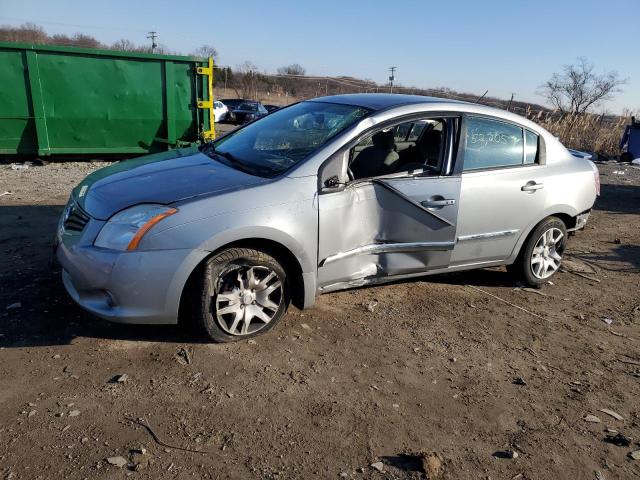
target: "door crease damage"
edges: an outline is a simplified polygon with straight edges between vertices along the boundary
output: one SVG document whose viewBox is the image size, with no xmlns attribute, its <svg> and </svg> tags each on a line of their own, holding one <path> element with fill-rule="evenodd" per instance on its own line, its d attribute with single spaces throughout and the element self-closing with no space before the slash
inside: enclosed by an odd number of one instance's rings
<svg viewBox="0 0 640 480">
<path fill-rule="evenodd" d="M 454 198 L 458 198 L 459 180 L 451 177 L 446 178 L 413 176 L 404 178 L 370 179 L 335 194 L 323 195 L 319 200 L 325 204 L 321 210 L 321 231 L 332 232 L 339 225 L 340 235 L 325 235 L 319 249 L 319 290 L 324 292 L 341 288 L 357 286 L 379 282 L 388 278 L 414 274 L 428 268 L 436 268 L 446 265 L 456 242 L 455 238 L 457 202 L 453 201 L 445 207 L 430 208 L 421 204 L 432 193 L 444 193 Z"/>
</svg>

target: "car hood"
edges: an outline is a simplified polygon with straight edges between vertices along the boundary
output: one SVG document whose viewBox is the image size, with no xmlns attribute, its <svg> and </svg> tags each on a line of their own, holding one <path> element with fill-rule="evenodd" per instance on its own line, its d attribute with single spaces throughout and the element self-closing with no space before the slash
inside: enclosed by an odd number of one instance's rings
<svg viewBox="0 0 640 480">
<path fill-rule="evenodd" d="M 83 210 L 95 219 L 106 220 L 120 210 L 140 203 L 153 203 L 168 204 L 194 197 L 216 194 L 248 187 L 269 181 L 263 177 L 254 176 L 232 168 L 212 159 L 194 147 L 186 149 L 180 149 L 118 162 L 108 167 L 96 171 L 89 175 L 73 190 L 72 195 Z"/>
</svg>

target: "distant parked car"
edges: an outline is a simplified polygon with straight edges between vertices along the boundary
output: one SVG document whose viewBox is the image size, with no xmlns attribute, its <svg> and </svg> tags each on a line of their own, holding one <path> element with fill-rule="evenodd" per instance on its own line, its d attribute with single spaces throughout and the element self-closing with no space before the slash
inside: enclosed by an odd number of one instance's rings
<svg viewBox="0 0 640 480">
<path fill-rule="evenodd" d="M 214 120 L 216 123 L 220 122 L 225 121 L 228 114 L 228 108 L 225 104 L 220 101 L 215 101 L 214 104 Z"/>
<path fill-rule="evenodd" d="M 265 107 L 261 103 L 245 101 L 246 102 L 242 103 L 235 109 L 231 112 L 229 118 L 232 123 L 239 124 L 243 124 L 252 121 L 269 113 Z"/>
<path fill-rule="evenodd" d="M 176 324 L 179 317 L 197 322 L 209 339 L 223 342 L 245 339 L 270 330 L 284 315 L 290 302 L 304 308 L 314 305 L 316 294 L 434 274 L 505 265 L 528 286 L 545 285 L 560 268 L 569 232 L 584 228 L 599 190 L 598 170 L 591 161 L 573 156 L 551 133 L 521 116 L 481 105 L 420 96 L 385 94 L 357 94 L 317 98 L 283 108 L 210 143 L 119 162 L 90 174 L 74 189 L 57 228 L 57 253 L 66 290 L 79 305 L 101 317 L 122 323 Z M 421 284 L 414 285 L 415 295 L 429 295 Z"/>
<path fill-rule="evenodd" d="M 224 119 L 225 123 L 230 121 L 230 113 L 240 105 L 246 101 L 248 101 L 244 99 L 220 99 L 219 101 L 225 105 L 227 107 L 228 111 L 226 118 Z"/>
<path fill-rule="evenodd" d="M 266 110 L 270 113 L 277 110 L 281 108 L 280 106 L 273 105 L 269 104 L 265 104 L 264 106 Z"/>
</svg>

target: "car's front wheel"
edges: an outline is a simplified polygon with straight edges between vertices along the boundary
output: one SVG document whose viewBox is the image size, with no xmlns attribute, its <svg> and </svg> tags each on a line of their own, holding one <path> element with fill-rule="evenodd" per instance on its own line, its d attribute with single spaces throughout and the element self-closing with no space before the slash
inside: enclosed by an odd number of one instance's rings
<svg viewBox="0 0 640 480">
<path fill-rule="evenodd" d="M 204 330 L 211 340 L 218 342 L 230 342 L 249 338 L 270 330 L 285 314 L 289 301 L 288 285 L 285 271 L 277 260 L 263 251 L 244 248 L 230 248 L 215 255 L 207 261 L 202 275 L 201 290 L 196 316 Z"/>
<path fill-rule="evenodd" d="M 560 268 L 567 239 L 567 231 L 566 226 L 562 220 L 556 217 L 549 217 L 538 225 L 532 232 L 523 246 L 518 258 L 509 270 L 518 275 L 529 286 L 537 287 L 547 282 Z"/>
</svg>

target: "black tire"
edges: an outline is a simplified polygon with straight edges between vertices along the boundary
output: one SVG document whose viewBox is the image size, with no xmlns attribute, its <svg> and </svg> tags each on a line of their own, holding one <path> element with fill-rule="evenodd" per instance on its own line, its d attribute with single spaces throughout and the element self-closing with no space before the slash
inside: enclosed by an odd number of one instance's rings
<svg viewBox="0 0 640 480">
<path fill-rule="evenodd" d="M 567 238 L 567 229 L 565 223 L 557 217 L 552 216 L 547 218 L 535 227 L 521 248 L 520 252 L 515 262 L 507 267 L 507 270 L 528 286 L 537 288 L 546 283 L 557 272 L 560 267 L 560 262 L 556 269 L 547 276 L 535 275 L 532 264 L 532 259 L 536 246 L 544 233 L 554 229 L 558 230 L 563 234 L 554 252 L 561 258 L 566 246 Z"/>
<path fill-rule="evenodd" d="M 285 270 L 275 258 L 262 251 L 246 248 L 230 248 L 219 253 L 208 259 L 204 267 L 195 295 L 194 310 L 193 315 L 197 325 L 213 342 L 230 342 L 248 339 L 266 332 L 273 328 L 282 318 L 286 312 L 290 301 L 290 291 Z M 267 300 L 277 304 L 277 309 L 262 306 L 256 293 L 253 294 L 253 303 L 246 300 L 241 292 L 253 292 L 250 288 L 244 289 L 245 283 L 241 280 L 242 272 L 248 272 L 249 268 L 254 271 L 254 280 L 264 274 L 263 280 L 273 272 L 276 276 L 269 281 L 270 285 L 261 291 L 266 293 Z M 259 308 L 268 315 L 273 315 L 267 323 L 256 316 L 249 318 L 250 313 Z M 225 299 L 231 296 L 231 287 L 238 290 L 238 304 Z M 221 315 L 217 314 L 226 309 L 238 307 L 245 313 L 237 311 Z M 249 322 L 246 334 L 239 331 L 246 322 L 245 317 Z M 268 293 L 269 288 L 273 287 L 280 281 L 280 288 Z M 244 315 L 235 329 L 236 315 Z"/>
</svg>

